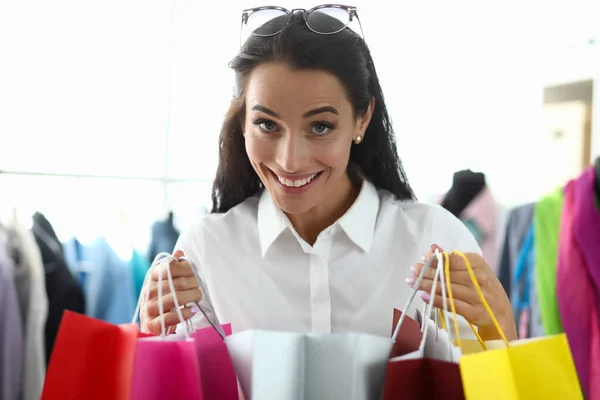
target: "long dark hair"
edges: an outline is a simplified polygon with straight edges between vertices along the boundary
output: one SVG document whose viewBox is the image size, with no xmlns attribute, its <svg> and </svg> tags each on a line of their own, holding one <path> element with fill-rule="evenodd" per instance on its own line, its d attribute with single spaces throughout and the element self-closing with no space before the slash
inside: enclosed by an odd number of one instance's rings
<svg viewBox="0 0 600 400">
<path fill-rule="evenodd" d="M 246 152 L 242 128 L 245 110 L 244 93 L 247 78 L 257 65 L 271 61 L 284 62 L 293 68 L 324 70 L 337 76 L 344 85 L 356 117 L 366 112 L 372 98 L 375 98 L 375 107 L 363 141 L 352 145 L 348 172 L 353 182 L 359 184 L 363 175 L 377 187 L 386 190 L 403 200 L 415 198 L 397 153 L 395 138 L 379 81 L 370 52 L 364 40 L 349 28 L 335 34 L 323 35 L 312 32 L 306 25 L 302 15 L 294 15 L 287 26 L 279 34 L 269 37 L 251 36 L 230 64 L 236 75 L 236 93 L 224 121 L 219 140 L 219 163 L 212 191 L 213 213 L 223 213 L 264 189 L 262 183 L 252 166 Z"/>
</svg>

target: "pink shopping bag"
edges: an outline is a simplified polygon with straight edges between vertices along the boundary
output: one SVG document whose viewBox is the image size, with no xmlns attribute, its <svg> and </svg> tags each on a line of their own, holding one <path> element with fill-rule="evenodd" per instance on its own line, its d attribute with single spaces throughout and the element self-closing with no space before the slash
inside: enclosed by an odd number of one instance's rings
<svg viewBox="0 0 600 400">
<path fill-rule="evenodd" d="M 201 388 L 205 399 L 234 400 L 238 400 L 238 386 L 236 373 L 225 343 L 221 337 L 211 326 L 197 331 L 190 335 L 194 340 L 198 356 L 201 382 Z M 226 336 L 231 335 L 231 324 L 226 324 L 221 326 Z"/>
<path fill-rule="evenodd" d="M 133 372 L 131 400 L 159 400 L 178 399 L 201 400 L 205 399 L 202 394 L 198 359 L 196 347 L 193 339 L 178 335 L 172 335 L 164 337 L 150 337 L 138 339 L 136 348 Z"/>
</svg>

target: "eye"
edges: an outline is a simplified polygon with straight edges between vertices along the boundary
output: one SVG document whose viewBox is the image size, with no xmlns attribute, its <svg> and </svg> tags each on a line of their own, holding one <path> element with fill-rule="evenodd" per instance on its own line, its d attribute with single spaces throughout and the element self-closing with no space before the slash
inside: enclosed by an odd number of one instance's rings
<svg viewBox="0 0 600 400">
<path fill-rule="evenodd" d="M 326 123 L 315 123 L 312 128 L 312 132 L 315 134 L 319 136 L 327 135 L 333 128 L 334 127 L 330 124 Z"/>
<path fill-rule="evenodd" d="M 277 125 L 275 122 L 267 120 L 263 120 L 255 122 L 259 128 L 266 132 L 272 132 L 277 129 Z"/>
<path fill-rule="evenodd" d="M 277 130 L 277 125 L 275 122 L 268 120 L 259 120 L 254 123 L 263 131 L 266 132 L 272 132 Z"/>
</svg>

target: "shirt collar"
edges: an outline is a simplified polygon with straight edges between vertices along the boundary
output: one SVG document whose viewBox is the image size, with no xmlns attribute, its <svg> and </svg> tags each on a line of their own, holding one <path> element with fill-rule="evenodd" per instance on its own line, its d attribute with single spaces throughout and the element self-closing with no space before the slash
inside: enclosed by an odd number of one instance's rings
<svg viewBox="0 0 600 400">
<path fill-rule="evenodd" d="M 348 210 L 334 225 L 339 225 L 350 239 L 355 244 L 365 252 L 369 252 L 372 244 L 377 216 L 379 212 L 380 199 L 377 190 L 373 184 L 367 180 L 364 180 L 359 195 L 353 204 Z M 283 231 L 288 228 L 293 230 L 293 226 L 287 217 L 277 205 L 267 190 L 263 190 L 258 206 L 258 230 L 260 243 L 263 257 L 271 246 Z"/>
</svg>

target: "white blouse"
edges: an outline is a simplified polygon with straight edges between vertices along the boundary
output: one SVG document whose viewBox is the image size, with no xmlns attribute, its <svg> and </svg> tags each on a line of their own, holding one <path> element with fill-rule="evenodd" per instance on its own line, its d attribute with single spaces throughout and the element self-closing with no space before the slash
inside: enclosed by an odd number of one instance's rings
<svg viewBox="0 0 600 400">
<path fill-rule="evenodd" d="M 231 323 L 234 332 L 249 329 L 262 329 L 307 332 L 362 332 L 390 336 L 394 308 L 402 310 L 412 290 L 404 280 L 411 274 L 409 267 L 419 261 L 433 243 L 448 251 L 457 250 L 481 254 L 480 248 L 467 228 L 450 213 L 438 205 L 398 200 L 390 192 L 376 189 L 372 183 L 365 181 L 354 204 L 337 222 L 323 231 L 312 247 L 298 235 L 287 217 L 277 206 L 266 190 L 259 196 L 249 198 L 224 214 L 208 214 L 191 229 L 181 235 L 176 247 L 197 265 L 209 293 L 216 313 L 221 323 Z M 198 329 L 209 325 L 199 312 L 191 320 Z M 412 317 L 415 309 L 422 310 L 424 303 L 417 296 L 409 310 Z M 465 320 L 458 321 L 462 331 L 470 337 Z"/>
</svg>

